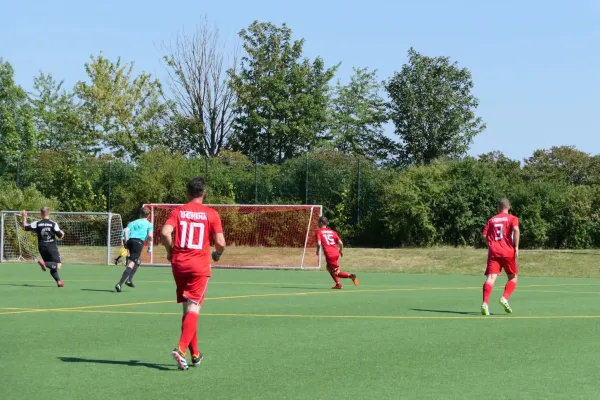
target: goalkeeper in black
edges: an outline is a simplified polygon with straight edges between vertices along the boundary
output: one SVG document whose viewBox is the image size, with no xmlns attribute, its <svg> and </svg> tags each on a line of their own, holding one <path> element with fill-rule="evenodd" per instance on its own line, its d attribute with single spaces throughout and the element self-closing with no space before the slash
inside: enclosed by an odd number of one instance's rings
<svg viewBox="0 0 600 400">
<path fill-rule="evenodd" d="M 58 272 L 62 265 L 61 259 L 56 242 L 57 238 L 64 238 L 64 232 L 59 228 L 58 224 L 50 219 L 50 207 L 43 207 L 41 210 L 41 220 L 32 222 L 31 224 L 27 224 L 28 213 L 25 211 L 22 212 L 22 225 L 24 230 L 37 233 L 38 245 L 38 249 L 42 260 L 37 261 L 43 271 L 50 270 L 50 273 L 56 282 L 58 287 L 63 287 L 64 283 L 60 280 Z"/>
</svg>

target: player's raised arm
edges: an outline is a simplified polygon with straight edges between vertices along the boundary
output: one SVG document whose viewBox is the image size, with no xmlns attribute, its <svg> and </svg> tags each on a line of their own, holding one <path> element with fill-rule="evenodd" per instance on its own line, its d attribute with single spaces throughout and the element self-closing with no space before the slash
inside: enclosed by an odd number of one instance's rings
<svg viewBox="0 0 600 400">
<path fill-rule="evenodd" d="M 27 224 L 27 218 L 28 214 L 26 210 L 25 212 L 24 209 L 21 213 L 22 217 L 22 226 L 25 231 L 30 230 L 30 225 Z"/>
</svg>

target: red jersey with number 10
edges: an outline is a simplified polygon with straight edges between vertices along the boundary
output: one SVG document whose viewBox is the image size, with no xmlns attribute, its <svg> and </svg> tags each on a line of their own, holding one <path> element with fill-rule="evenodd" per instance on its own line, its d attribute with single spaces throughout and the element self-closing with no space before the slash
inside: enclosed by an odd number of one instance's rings
<svg viewBox="0 0 600 400">
<path fill-rule="evenodd" d="M 174 239 L 172 253 L 172 268 L 180 272 L 194 272 L 210 276 L 211 266 L 211 257 L 210 238 L 215 234 L 223 232 L 220 218 L 217 212 L 213 209 L 202 204 L 194 202 L 190 202 L 173 210 L 164 225 L 171 225 L 174 229 Z"/>
<path fill-rule="evenodd" d="M 340 240 L 340 239 L 336 231 L 328 228 L 322 228 L 316 231 L 317 241 L 321 243 L 321 246 L 325 255 L 326 260 L 330 260 L 339 258 L 339 250 L 337 244 Z"/>
<path fill-rule="evenodd" d="M 519 226 L 519 222 L 518 218 L 507 213 L 500 213 L 489 220 L 483 231 L 483 235 L 487 236 L 488 246 L 488 257 L 492 258 L 515 257 L 515 249 L 513 239 L 514 228 Z"/>
</svg>

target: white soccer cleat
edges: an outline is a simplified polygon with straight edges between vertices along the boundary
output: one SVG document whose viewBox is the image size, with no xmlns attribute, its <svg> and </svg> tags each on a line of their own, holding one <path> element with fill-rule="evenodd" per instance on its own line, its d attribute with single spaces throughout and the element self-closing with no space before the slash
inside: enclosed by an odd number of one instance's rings
<svg viewBox="0 0 600 400">
<path fill-rule="evenodd" d="M 509 304 L 507 300 L 503 297 L 502 297 L 499 302 L 504 308 L 506 313 L 511 313 L 513 312 L 512 309 Z"/>
<path fill-rule="evenodd" d="M 481 307 L 481 314 L 484 315 L 489 316 L 490 314 L 488 304 L 484 303 L 483 303 Z"/>
</svg>

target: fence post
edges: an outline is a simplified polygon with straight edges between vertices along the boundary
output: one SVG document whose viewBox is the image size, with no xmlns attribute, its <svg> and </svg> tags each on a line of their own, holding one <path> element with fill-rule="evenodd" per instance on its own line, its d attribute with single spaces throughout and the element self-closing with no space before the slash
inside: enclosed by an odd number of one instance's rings
<svg viewBox="0 0 600 400">
<path fill-rule="evenodd" d="M 16 181 L 16 185 L 18 189 L 21 189 L 20 180 L 21 159 L 21 156 L 20 155 L 17 161 Z"/>
<path fill-rule="evenodd" d="M 305 190 L 305 204 L 309 204 L 308 200 L 309 190 L 309 159 L 307 155 L 306 160 L 306 170 L 305 177 L 306 175 Z"/>
<path fill-rule="evenodd" d="M 357 178 L 357 227 L 360 223 L 360 205 L 361 185 L 361 170 L 360 165 L 361 167 L 360 159 L 358 159 Z"/>
<path fill-rule="evenodd" d="M 206 183 L 208 181 L 209 167 L 209 160 L 207 155 L 205 155 L 205 179 Z"/>
<path fill-rule="evenodd" d="M 255 183 L 255 204 L 258 204 L 258 164 L 259 163 L 255 162 Z"/>
<path fill-rule="evenodd" d="M 108 183 L 107 204 L 107 210 L 105 210 L 109 213 L 111 212 L 112 204 L 112 160 L 108 161 Z"/>
</svg>

